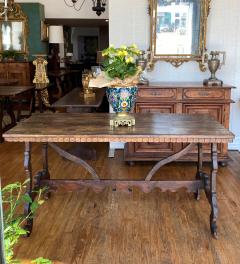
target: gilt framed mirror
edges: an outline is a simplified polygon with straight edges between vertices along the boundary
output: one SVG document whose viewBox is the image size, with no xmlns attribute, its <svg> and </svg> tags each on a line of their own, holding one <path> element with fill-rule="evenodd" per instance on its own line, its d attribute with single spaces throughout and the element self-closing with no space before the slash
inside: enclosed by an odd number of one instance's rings
<svg viewBox="0 0 240 264">
<path fill-rule="evenodd" d="M 7 19 L 6 21 L 4 16 L 0 17 L 0 54 L 6 51 L 14 51 L 19 54 L 23 54 L 25 58 L 26 57 L 27 57 L 29 51 L 28 50 L 28 46 L 27 42 L 28 36 L 28 18 L 23 12 L 20 6 L 20 5 L 10 1 L 11 6 L 10 7 L 7 15 Z M 0 12 L 2 12 L 4 6 L 0 6 Z"/>
<path fill-rule="evenodd" d="M 206 70 L 204 60 L 206 47 L 207 20 L 209 13 L 211 0 L 149 0 L 150 2 L 151 31 L 150 58 L 150 66 L 153 66 L 156 61 L 160 60 L 168 62 L 177 67 L 181 66 L 184 62 L 195 61 L 199 63 L 199 66 L 202 71 Z"/>
</svg>

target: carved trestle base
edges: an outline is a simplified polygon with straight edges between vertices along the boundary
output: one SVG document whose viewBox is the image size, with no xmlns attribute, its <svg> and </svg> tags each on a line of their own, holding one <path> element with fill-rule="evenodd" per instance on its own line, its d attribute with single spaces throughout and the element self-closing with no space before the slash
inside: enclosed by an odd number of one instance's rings
<svg viewBox="0 0 240 264">
<path fill-rule="evenodd" d="M 169 191 L 171 192 L 175 192 L 180 189 L 185 189 L 189 192 L 195 192 L 199 189 L 203 189 L 203 185 L 202 181 L 140 181 L 134 180 L 136 181 L 126 180 L 61 180 L 53 179 L 51 180 L 44 180 L 41 182 L 42 186 L 48 186 L 52 190 L 78 191 L 83 191 L 87 189 L 85 188 L 90 188 L 97 193 L 101 192 L 107 187 L 111 187 L 115 191 L 132 192 L 132 188 L 134 187 L 138 188 L 145 193 L 150 193 L 153 189 L 158 188 L 163 192 Z"/>
<path fill-rule="evenodd" d="M 138 188 L 144 192 L 148 193 L 157 188 L 163 192 L 167 191 L 174 192 L 180 189 L 186 189 L 186 191 L 195 193 L 198 200 L 200 199 L 200 191 L 204 190 L 211 206 L 210 223 L 210 229 L 213 236 L 217 238 L 217 223 L 218 210 L 216 192 L 217 160 L 217 144 L 212 144 L 212 170 L 210 176 L 203 172 L 202 144 L 198 144 L 198 159 L 196 176 L 196 180 L 188 181 L 156 181 L 151 179 L 161 167 L 169 163 L 178 159 L 182 156 L 186 154 L 194 148 L 196 144 L 192 143 L 186 146 L 185 148 L 171 156 L 160 161 L 151 169 L 144 180 L 112 180 L 114 179 L 101 180 L 94 169 L 90 165 L 80 158 L 73 155 L 62 149 L 61 147 L 54 143 L 44 143 L 42 152 L 43 156 L 43 170 L 37 173 L 34 184 L 32 173 L 31 164 L 31 150 L 30 143 L 25 143 L 25 170 L 27 178 L 31 178 L 29 185 L 28 192 L 31 197 L 33 197 L 33 190 L 48 186 L 48 197 L 51 190 L 56 190 L 58 189 L 70 191 L 81 191 L 89 188 L 98 193 L 102 191 L 107 187 L 111 187 L 113 191 L 132 192 L 132 188 L 134 187 Z M 56 179 L 50 179 L 50 175 L 48 169 L 48 144 L 61 156 L 69 160 L 82 166 L 89 172 L 93 179 L 85 180 L 78 180 L 64 179 L 60 180 Z M 32 229 L 33 221 L 28 223 L 30 232 Z M 29 210 L 29 203 L 27 207 Z"/>
</svg>

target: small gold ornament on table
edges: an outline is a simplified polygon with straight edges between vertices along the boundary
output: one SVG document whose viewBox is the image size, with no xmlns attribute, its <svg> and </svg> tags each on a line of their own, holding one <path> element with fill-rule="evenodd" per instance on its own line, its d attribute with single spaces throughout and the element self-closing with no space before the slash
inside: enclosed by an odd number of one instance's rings
<svg viewBox="0 0 240 264">
<path fill-rule="evenodd" d="M 44 58 L 48 55 L 44 54 L 36 54 L 32 56 L 35 56 L 36 58 L 33 62 L 34 67 L 35 65 L 35 74 L 33 82 L 34 83 L 37 90 L 40 90 L 40 93 L 41 99 L 45 106 L 50 107 L 48 90 L 45 88 L 47 88 L 49 84 L 49 80 L 46 71 L 46 67 L 48 63 L 46 59 Z"/>
<path fill-rule="evenodd" d="M 91 78 L 93 78 L 92 74 L 91 72 L 87 72 L 85 71 L 82 75 L 82 82 L 83 88 L 84 98 L 91 98 L 95 97 L 95 94 L 92 87 L 89 87 L 89 83 Z"/>
<path fill-rule="evenodd" d="M 116 113 L 116 116 L 112 119 L 110 119 L 110 125 L 111 127 L 126 126 L 134 126 L 135 124 L 135 120 L 134 116 L 130 115 L 128 112 L 124 111 L 120 113 Z"/>
<path fill-rule="evenodd" d="M 44 57 L 48 55 L 42 54 L 35 54 L 37 55 L 32 55 L 37 57 L 36 58 L 33 62 L 33 65 L 35 65 L 35 74 L 34 78 L 33 83 L 38 84 L 48 84 L 49 82 L 49 80 L 46 73 L 46 66 L 48 63 L 46 59 Z"/>
</svg>

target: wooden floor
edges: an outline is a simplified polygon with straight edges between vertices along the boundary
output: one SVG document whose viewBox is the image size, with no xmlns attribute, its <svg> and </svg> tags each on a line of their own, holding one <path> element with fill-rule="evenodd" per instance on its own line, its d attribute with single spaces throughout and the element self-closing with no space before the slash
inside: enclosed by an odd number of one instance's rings
<svg viewBox="0 0 240 264">
<path fill-rule="evenodd" d="M 198 203 L 192 195 L 181 191 L 177 193 L 162 193 L 157 190 L 145 195 L 135 188 L 131 194 L 113 192 L 110 188 L 99 194 L 95 194 L 91 190 L 75 193 L 56 193 L 38 211 L 32 236 L 28 238 L 21 239 L 20 244 L 16 249 L 16 256 L 20 259 L 31 259 L 41 256 L 63 263 L 110 264 L 134 264 L 147 263 L 151 264 L 190 263 L 240 263 L 240 154 L 232 151 L 231 156 L 232 160 L 227 168 L 220 168 L 218 180 L 218 195 L 220 211 L 218 224 L 219 228 L 219 241 L 212 239 L 209 230 L 209 215 L 210 209 L 204 194 Z M 98 160 L 90 163 L 94 165 L 102 178 L 143 178 L 151 166 L 151 163 L 140 164 L 130 167 L 122 161 L 123 155 L 122 151 L 117 152 L 114 159 L 107 158 L 107 145 L 102 145 L 98 150 Z M 0 174 L 4 184 L 18 180 L 23 180 L 23 144 L 13 143 L 2 143 L 0 147 Z M 71 178 L 88 177 L 87 173 L 82 169 L 58 156 L 50 150 L 50 171 L 53 178 L 63 178 L 67 175 Z M 161 169 L 157 175 L 160 179 L 184 178 L 188 179 L 194 177 L 195 169 L 194 164 L 174 163 Z M 40 168 L 40 150 L 37 143 L 34 147 L 33 166 L 35 171 Z"/>
</svg>

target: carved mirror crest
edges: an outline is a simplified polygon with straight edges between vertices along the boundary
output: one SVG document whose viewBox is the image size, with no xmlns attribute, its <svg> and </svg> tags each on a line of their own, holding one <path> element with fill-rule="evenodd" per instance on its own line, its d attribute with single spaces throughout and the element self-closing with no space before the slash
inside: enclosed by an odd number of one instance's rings
<svg viewBox="0 0 240 264">
<path fill-rule="evenodd" d="M 205 69 L 204 59 L 206 48 L 206 43 L 207 21 L 210 9 L 210 0 L 149 0 L 150 4 L 151 28 L 150 62 L 150 66 L 153 66 L 155 61 L 162 60 L 170 63 L 177 68 L 185 62 L 191 61 L 195 61 L 199 63 L 199 67 L 203 72 Z"/>
</svg>

